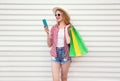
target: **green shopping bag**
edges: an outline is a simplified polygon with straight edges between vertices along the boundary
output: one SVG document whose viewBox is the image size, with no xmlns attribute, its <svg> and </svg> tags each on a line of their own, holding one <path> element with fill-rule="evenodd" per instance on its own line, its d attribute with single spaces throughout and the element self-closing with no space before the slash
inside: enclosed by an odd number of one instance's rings
<svg viewBox="0 0 120 81">
<path fill-rule="evenodd" d="M 82 38 L 79 33 L 74 27 L 75 26 L 72 26 L 69 31 L 70 31 L 70 49 L 69 56 L 80 56 L 84 55 L 88 53 L 88 50 L 86 46 L 85 45 L 84 40 L 83 42 Z"/>
</svg>

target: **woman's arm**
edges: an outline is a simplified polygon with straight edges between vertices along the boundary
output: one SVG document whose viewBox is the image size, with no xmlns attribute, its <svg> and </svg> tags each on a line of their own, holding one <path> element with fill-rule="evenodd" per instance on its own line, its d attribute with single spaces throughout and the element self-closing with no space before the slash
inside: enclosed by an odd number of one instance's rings
<svg viewBox="0 0 120 81">
<path fill-rule="evenodd" d="M 66 39 L 67 44 L 70 44 L 70 36 L 68 31 L 69 31 L 70 24 L 66 26 L 65 31 L 65 33 L 66 37 L 65 35 Z"/>
<path fill-rule="evenodd" d="M 51 43 L 50 35 L 48 33 L 47 35 L 47 43 L 48 47 L 51 47 L 52 44 Z"/>
<path fill-rule="evenodd" d="M 51 42 L 52 39 L 51 38 L 52 34 L 50 34 L 51 32 L 50 33 L 48 27 L 44 27 L 47 34 L 47 43 L 48 47 L 51 47 L 52 43 Z"/>
</svg>

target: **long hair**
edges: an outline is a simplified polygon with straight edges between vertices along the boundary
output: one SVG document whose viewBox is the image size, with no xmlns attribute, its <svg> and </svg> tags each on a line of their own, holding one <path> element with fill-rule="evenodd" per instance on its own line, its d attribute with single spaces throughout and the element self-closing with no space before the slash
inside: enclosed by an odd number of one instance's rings
<svg viewBox="0 0 120 81">
<path fill-rule="evenodd" d="M 60 9 L 58 9 L 54 12 L 60 11 L 62 13 L 62 17 L 64 22 L 66 25 L 70 24 L 70 16 L 68 14 L 68 12 L 67 14 L 64 10 Z M 58 22 L 58 24 L 59 24 L 59 23 Z"/>
</svg>

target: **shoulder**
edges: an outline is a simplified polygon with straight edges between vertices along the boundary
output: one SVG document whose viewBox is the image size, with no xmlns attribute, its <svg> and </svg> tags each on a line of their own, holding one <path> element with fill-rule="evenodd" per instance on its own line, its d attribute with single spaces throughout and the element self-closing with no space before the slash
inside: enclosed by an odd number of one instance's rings
<svg viewBox="0 0 120 81">
<path fill-rule="evenodd" d="M 69 30 L 74 26 L 72 24 L 68 24 L 70 25 L 66 25 L 68 26 L 67 29 Z"/>
<path fill-rule="evenodd" d="M 58 25 L 56 24 L 52 26 L 51 30 L 56 30 L 54 29 L 58 28 Z"/>
</svg>

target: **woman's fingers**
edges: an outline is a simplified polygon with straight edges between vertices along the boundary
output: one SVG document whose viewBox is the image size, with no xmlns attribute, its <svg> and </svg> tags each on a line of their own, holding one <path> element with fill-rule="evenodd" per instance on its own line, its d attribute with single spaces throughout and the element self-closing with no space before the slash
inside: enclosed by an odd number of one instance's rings
<svg viewBox="0 0 120 81">
<path fill-rule="evenodd" d="M 49 34 L 49 30 L 48 27 L 44 27 L 44 28 L 47 34 L 48 32 Z"/>
<path fill-rule="evenodd" d="M 70 27 L 70 25 L 69 23 L 66 27 L 68 27 L 66 28 Z"/>
</svg>

